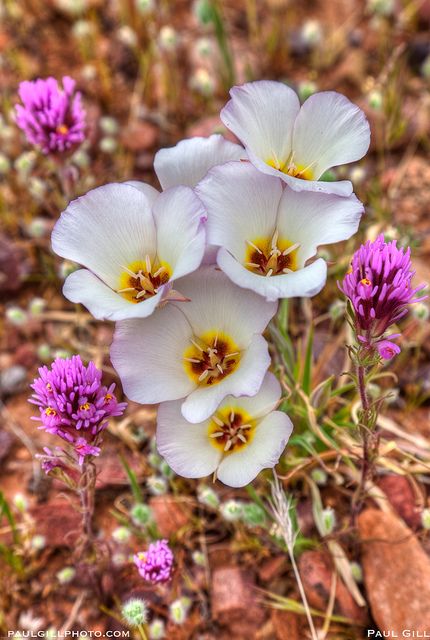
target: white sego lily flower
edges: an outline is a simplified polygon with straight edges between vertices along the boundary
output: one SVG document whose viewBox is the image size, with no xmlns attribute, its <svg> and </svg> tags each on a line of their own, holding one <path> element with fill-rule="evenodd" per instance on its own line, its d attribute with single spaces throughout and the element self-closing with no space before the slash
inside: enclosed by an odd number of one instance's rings
<svg viewBox="0 0 430 640">
<path fill-rule="evenodd" d="M 142 183 L 110 184 L 94 189 L 71 203 L 62 214 L 55 226 L 52 235 L 52 248 L 59 255 L 86 267 L 69 275 L 64 284 L 63 293 L 72 302 L 81 303 L 98 319 L 119 320 L 132 317 L 148 317 L 161 302 L 176 297 L 172 287 L 173 281 L 197 269 L 202 261 L 205 249 L 205 228 L 206 215 L 201 202 L 189 187 L 176 187 L 159 194 L 156 189 Z"/>
<path fill-rule="evenodd" d="M 299 296 L 308 297 L 318 294 L 326 282 L 327 264 L 321 257 L 308 265 L 307 261 L 316 254 L 318 245 L 339 242 L 352 236 L 357 230 L 363 209 L 362 203 L 353 195 L 347 198 L 331 194 L 294 191 L 277 178 L 260 173 L 251 163 L 232 162 L 211 170 L 196 190 L 208 213 L 207 238 L 209 243 L 221 247 L 217 255 L 218 265 L 235 284 L 255 292 L 269 300 Z"/>
<path fill-rule="evenodd" d="M 330 168 L 358 160 L 364 156 L 370 144 L 370 129 L 363 111 L 341 94 L 334 92 L 319 92 L 309 97 L 301 107 L 297 94 L 283 83 L 272 81 L 256 81 L 230 89 L 231 99 L 221 111 L 221 120 L 239 139 L 245 147 L 252 163 L 262 172 L 279 177 L 295 190 L 319 191 L 347 196 L 352 193 L 351 181 L 327 182 L 319 180 L 324 172 Z"/>
<path fill-rule="evenodd" d="M 149 318 L 123 321 L 117 324 L 111 351 L 111 360 L 120 377 L 126 394 L 130 399 L 143 404 L 153 404 L 165 401 L 184 399 L 180 404 L 183 416 L 191 423 L 201 422 L 211 415 L 225 396 L 256 395 L 271 361 L 267 344 L 261 334 L 276 311 L 277 305 L 263 301 L 258 295 L 236 287 L 224 274 L 212 266 L 204 267 L 176 283 L 178 290 L 191 301 L 174 303 L 160 309 Z"/>
<path fill-rule="evenodd" d="M 214 473 L 225 484 L 234 487 L 242 487 L 251 482 L 262 469 L 275 467 L 283 451 L 292 431 L 293 426 L 290 419 L 285 413 L 275 410 L 281 396 L 280 384 L 272 373 L 267 373 L 259 392 L 255 396 L 235 398 L 228 395 L 208 419 L 198 424 L 188 424 L 181 414 L 181 403 L 177 401 L 163 403 L 158 409 L 156 440 L 158 449 L 169 465 L 177 474 L 190 478 L 199 478 Z"/>
<path fill-rule="evenodd" d="M 215 134 L 206 138 L 202 137 L 196 137 L 180 141 L 176 146 L 159 150 L 156 154 L 154 160 L 154 168 L 161 185 L 163 189 L 179 185 L 195 187 L 212 167 L 234 160 L 247 160 L 246 150 L 241 146 L 225 139 L 219 134 Z"/>
</svg>

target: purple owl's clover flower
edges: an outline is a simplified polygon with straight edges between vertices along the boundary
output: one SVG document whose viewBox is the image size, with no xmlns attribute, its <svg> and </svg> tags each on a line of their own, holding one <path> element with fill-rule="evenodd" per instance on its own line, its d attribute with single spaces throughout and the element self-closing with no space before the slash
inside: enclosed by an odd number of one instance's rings
<svg viewBox="0 0 430 640">
<path fill-rule="evenodd" d="M 56 79 L 52 77 L 30 81 L 22 81 L 19 86 L 19 95 L 23 104 L 16 105 L 16 123 L 24 132 L 29 142 L 40 147 L 44 154 L 60 154 L 73 149 L 83 142 L 85 138 L 85 112 L 82 106 L 80 93 L 75 91 L 75 80 L 65 75 L 62 80 L 63 88 L 60 88 Z"/>
<path fill-rule="evenodd" d="M 109 417 L 122 415 L 127 403 L 118 403 L 114 395 L 115 383 L 108 388 L 102 384 L 102 374 L 91 361 L 86 367 L 78 355 L 67 359 L 56 358 L 51 367 L 44 366 L 39 369 L 39 376 L 31 386 L 34 392 L 29 401 L 39 407 L 39 416 L 32 418 L 41 422 L 40 428 L 65 440 L 73 449 L 80 466 L 83 462 L 86 456 L 99 456 L 100 433 L 107 427 Z M 46 466 L 47 473 L 52 467 L 52 461 L 48 460 Z"/>
<path fill-rule="evenodd" d="M 382 233 L 374 242 L 368 241 L 359 248 L 353 256 L 350 269 L 339 287 L 353 305 L 355 332 L 360 343 L 370 352 L 376 349 L 381 357 L 388 360 L 400 352 L 400 347 L 390 340 L 399 337 L 400 334 L 385 336 L 385 332 L 407 314 L 409 305 L 424 300 L 427 296 L 415 297 L 418 292 L 425 288 L 425 283 L 413 289 L 411 282 L 415 272 L 412 268 L 409 249 L 397 248 L 395 239 L 387 244 Z"/>
<path fill-rule="evenodd" d="M 163 539 L 150 544 L 147 551 L 135 554 L 133 560 L 138 569 L 140 575 L 147 581 L 153 584 L 164 583 L 170 580 L 173 568 L 174 558 L 173 554 L 168 544 L 168 541 Z"/>
</svg>

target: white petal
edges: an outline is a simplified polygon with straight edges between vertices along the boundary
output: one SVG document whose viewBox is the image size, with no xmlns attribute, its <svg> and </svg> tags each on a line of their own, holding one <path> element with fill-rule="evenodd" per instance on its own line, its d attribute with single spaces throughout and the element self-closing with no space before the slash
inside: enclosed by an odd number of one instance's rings
<svg viewBox="0 0 430 640">
<path fill-rule="evenodd" d="M 157 189 L 150 185 L 141 181 L 131 180 L 124 183 L 125 184 L 134 187 L 141 191 L 149 199 L 151 206 L 158 197 L 160 193 Z"/>
<path fill-rule="evenodd" d="M 161 301 L 165 289 L 161 287 L 157 294 L 148 299 L 136 304 L 129 301 L 124 298 L 102 282 L 99 278 L 89 271 L 85 269 L 79 269 L 68 276 L 64 284 L 63 291 L 64 296 L 73 302 L 83 304 L 91 313 L 96 319 L 117 321 L 129 318 L 141 318 L 149 316 Z"/>
<path fill-rule="evenodd" d="M 165 459 L 171 468 L 179 475 L 189 478 L 197 478 L 206 476 L 213 473 L 217 467 L 222 453 L 211 444 L 208 434 L 209 421 L 197 424 L 191 424 L 185 420 L 181 413 L 181 401 L 161 403 L 158 410 L 156 440 L 158 451 Z"/>
<path fill-rule="evenodd" d="M 364 208 L 361 202 L 353 195 L 347 198 L 332 195 L 307 192 L 298 192 L 285 188 L 279 205 L 278 224 L 279 235 L 294 243 L 301 243 L 297 256 L 299 264 L 303 265 L 311 256 L 315 255 L 318 246 L 342 241 L 352 236 L 357 230 Z"/>
<path fill-rule="evenodd" d="M 241 146 L 226 140 L 219 134 L 214 134 L 207 138 L 197 137 L 181 141 L 173 148 L 162 149 L 157 152 L 154 159 L 154 168 L 163 189 L 179 185 L 194 187 L 205 175 L 211 167 L 233 160 L 239 160 L 248 156 Z"/>
<path fill-rule="evenodd" d="M 234 87 L 230 91 L 231 99 L 222 110 L 220 116 L 225 126 L 233 132 L 244 145 L 247 151 L 264 162 L 277 161 L 281 164 L 285 163 L 291 151 L 292 134 L 294 122 L 300 107 L 299 99 L 294 91 L 281 82 L 267 81 L 257 81 Z"/>
<path fill-rule="evenodd" d="M 240 261 L 244 261 L 248 246 L 246 240 L 252 241 L 258 238 L 272 237 L 274 231 L 278 206 L 282 193 L 282 181 L 263 174 L 250 163 L 242 163 L 232 162 L 212 169 L 198 187 L 196 191 L 206 207 L 208 215 L 207 232 L 209 243 L 225 247 Z"/>
<path fill-rule="evenodd" d="M 192 334 L 189 324 L 183 314 L 171 303 L 146 319 L 126 320 L 117 324 L 111 349 L 111 360 L 120 377 L 125 392 L 130 399 L 143 404 L 151 404 L 183 398 L 195 388 L 195 384 L 190 380 L 183 366 L 183 354 L 188 345 Z"/>
<path fill-rule="evenodd" d="M 364 156 L 370 144 L 370 128 L 363 111 L 344 96 L 335 92 L 319 92 L 308 98 L 302 107 L 294 125 L 293 140 L 294 161 L 304 167 L 311 166 L 316 180 L 329 168 L 358 160 Z"/>
<path fill-rule="evenodd" d="M 277 304 L 262 301 L 260 296 L 251 292 L 239 288 L 230 281 L 227 276 L 213 266 L 204 266 L 194 273 L 175 282 L 175 289 L 192 301 L 177 304 L 181 309 L 188 319 L 196 336 L 202 335 L 212 330 L 224 332 L 232 338 L 241 349 L 248 346 L 253 335 L 263 331 L 276 311 Z"/>
<path fill-rule="evenodd" d="M 292 273 L 267 277 L 251 272 L 234 258 L 229 252 L 221 247 L 217 256 L 218 265 L 227 276 L 238 286 L 255 292 L 264 297 L 269 301 L 274 301 L 282 298 L 299 297 L 311 297 L 319 293 L 325 284 L 327 273 L 327 265 L 323 259 L 319 259 L 311 264 Z"/>
<path fill-rule="evenodd" d="M 267 343 L 261 335 L 254 335 L 248 348 L 242 352 L 239 366 L 235 371 L 220 382 L 211 386 L 205 386 L 199 387 L 186 398 L 181 408 L 183 416 L 191 423 L 201 422 L 211 416 L 216 410 L 220 403 L 227 395 L 240 396 L 253 396 L 259 391 L 266 372 L 270 364 L 270 359 Z"/>
<path fill-rule="evenodd" d="M 202 260 L 205 249 L 205 230 L 206 214 L 202 203 L 191 188 L 182 186 L 177 186 L 162 192 L 153 204 L 153 213 L 157 230 L 157 254 L 160 261 L 169 263 L 173 271 L 172 279 L 184 276 L 198 268 Z"/>
<path fill-rule="evenodd" d="M 148 199 L 143 193 L 130 185 L 114 183 L 97 188 L 73 201 L 61 215 L 53 230 L 52 237 L 52 248 L 58 255 L 81 264 L 89 269 L 115 290 L 123 267 L 149 254 L 153 258 L 156 249 L 155 236 L 155 227 Z"/>
<path fill-rule="evenodd" d="M 300 179 L 287 174 L 274 168 L 258 158 L 249 153 L 250 160 L 256 168 L 264 173 L 281 179 L 292 189 L 296 191 L 307 191 L 331 194 L 335 194 L 346 197 L 351 195 L 353 191 L 353 185 L 349 180 L 335 181 L 321 181 Z"/>
<path fill-rule="evenodd" d="M 251 397 L 247 396 L 238 396 L 240 397 L 227 396 L 222 402 L 219 407 L 220 410 L 224 407 L 239 408 L 243 409 L 255 419 L 261 419 L 276 408 L 281 397 L 282 393 L 281 385 L 274 374 L 268 371 L 265 376 L 262 384 L 257 394 Z"/>
<path fill-rule="evenodd" d="M 256 428 L 255 434 L 251 442 L 241 450 L 225 457 L 221 462 L 218 468 L 217 475 L 220 481 L 231 487 L 241 487 L 250 483 L 263 468 L 273 468 L 278 462 L 292 432 L 293 426 L 288 416 L 284 412 L 274 411 L 265 417 Z"/>
</svg>

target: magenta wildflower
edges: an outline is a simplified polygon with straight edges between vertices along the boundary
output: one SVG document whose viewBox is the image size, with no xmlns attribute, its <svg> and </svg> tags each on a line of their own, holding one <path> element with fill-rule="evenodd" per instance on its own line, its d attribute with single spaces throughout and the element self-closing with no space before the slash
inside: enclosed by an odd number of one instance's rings
<svg viewBox="0 0 430 640">
<path fill-rule="evenodd" d="M 99 455 L 100 449 L 95 444 L 101 441 L 96 437 L 106 428 L 109 417 L 122 415 L 127 403 L 118 403 L 114 395 L 115 383 L 108 388 L 102 384 L 102 374 L 91 361 L 86 367 L 77 355 L 67 359 L 56 358 L 50 369 L 46 366 L 39 368 L 39 376 L 31 386 L 34 391 L 30 402 L 39 407 L 40 416 L 33 419 L 43 422 L 39 428 L 56 435 L 73 445 L 78 456 L 80 465 L 86 455 Z"/>
<path fill-rule="evenodd" d="M 385 332 L 407 314 L 409 305 L 424 299 L 427 296 L 415 297 L 426 285 L 422 284 L 414 289 L 411 282 L 415 272 L 412 268 L 410 257 L 410 249 L 397 248 L 395 239 L 387 244 L 382 234 L 374 242 L 368 241 L 357 250 L 353 257 L 350 269 L 339 287 L 352 303 L 355 317 L 355 327 L 358 339 L 364 345 L 368 347 L 376 346 L 381 356 L 385 358 L 392 357 L 400 352 L 400 348 L 387 340 L 383 340 Z"/>
<path fill-rule="evenodd" d="M 395 356 L 399 354 L 401 350 L 399 346 L 389 340 L 382 340 L 377 342 L 376 346 L 379 354 L 382 358 L 388 360 Z M 392 335 L 389 336 L 392 338 Z"/>
<path fill-rule="evenodd" d="M 173 569 L 174 557 L 167 540 L 162 539 L 150 544 L 146 552 L 140 552 L 134 555 L 133 561 L 137 567 L 140 574 L 144 579 L 153 584 L 166 582 L 170 579 Z"/>
<path fill-rule="evenodd" d="M 85 140 L 85 112 L 82 106 L 80 93 L 75 91 L 75 80 L 65 75 L 62 80 L 63 88 L 60 88 L 56 79 L 52 77 L 30 81 L 24 81 L 20 83 L 19 92 L 23 105 L 16 105 L 16 123 L 24 132 L 29 142 L 40 147 L 44 154 L 55 153 L 63 153 L 75 147 Z"/>
</svg>

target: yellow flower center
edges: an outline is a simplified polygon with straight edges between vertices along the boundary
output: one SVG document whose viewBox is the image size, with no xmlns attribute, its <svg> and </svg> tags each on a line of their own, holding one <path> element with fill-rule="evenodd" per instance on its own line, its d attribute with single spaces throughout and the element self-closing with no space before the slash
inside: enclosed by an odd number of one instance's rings
<svg viewBox="0 0 430 640">
<path fill-rule="evenodd" d="M 245 265 L 247 269 L 259 275 L 267 276 L 287 274 L 297 270 L 298 266 L 297 255 L 300 243 L 293 243 L 288 240 L 279 238 L 277 230 L 271 238 L 257 238 L 253 240 L 247 240 L 247 249 L 245 259 Z"/>
<path fill-rule="evenodd" d="M 67 135 L 67 134 L 69 131 L 68 125 L 62 124 L 56 128 L 56 133 L 62 135 Z"/>
<path fill-rule="evenodd" d="M 232 339 L 223 333 L 216 331 L 211 331 L 201 336 L 191 339 L 191 345 L 186 348 L 183 355 L 184 367 L 187 374 L 194 382 L 200 386 L 209 386 L 217 383 L 230 374 L 236 369 L 240 360 L 240 350 Z"/>
<path fill-rule="evenodd" d="M 81 405 L 80 405 L 79 409 L 82 411 L 86 411 L 90 410 L 90 404 L 88 402 Z"/>
<path fill-rule="evenodd" d="M 369 280 L 370 279 L 364 278 L 360 280 L 360 283 L 366 286 L 371 286 L 371 281 Z"/>
<path fill-rule="evenodd" d="M 51 407 L 47 407 L 45 410 L 45 414 L 48 416 L 53 416 L 57 415 L 57 411 Z"/>
<path fill-rule="evenodd" d="M 314 180 L 315 178 L 312 166 L 313 164 L 306 166 L 298 164 L 293 161 L 294 153 L 292 152 L 288 158 L 283 162 L 278 159 L 275 154 L 266 160 L 266 163 L 270 166 L 290 176 L 305 180 Z"/>
<path fill-rule="evenodd" d="M 212 445 L 226 454 L 234 453 L 248 445 L 254 436 L 255 426 L 255 422 L 251 416 L 241 408 L 233 407 L 226 407 L 218 410 L 212 417 L 208 429 L 208 436 Z"/>
<path fill-rule="evenodd" d="M 171 274 L 170 266 L 166 263 L 162 263 L 157 259 L 151 261 L 150 255 L 146 255 L 144 260 L 135 261 L 126 266 L 120 277 L 117 291 L 127 300 L 134 303 L 138 303 L 155 295 L 160 287 L 169 281 Z"/>
</svg>

